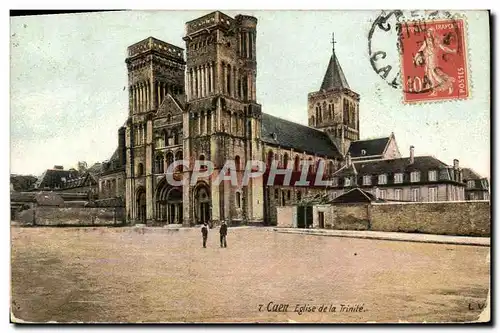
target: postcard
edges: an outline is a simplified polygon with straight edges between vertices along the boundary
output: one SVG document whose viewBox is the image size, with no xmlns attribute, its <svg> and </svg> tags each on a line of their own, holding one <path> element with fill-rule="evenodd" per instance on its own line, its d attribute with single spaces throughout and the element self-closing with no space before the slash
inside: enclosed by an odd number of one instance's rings
<svg viewBox="0 0 500 333">
<path fill-rule="evenodd" d="M 487 10 L 241 11 L 216 10 L 112 11 L 10 16 L 11 172 L 10 176 L 11 238 L 11 322 L 16 324 L 71 323 L 490 323 L 491 237 L 490 168 L 490 14 Z"/>
</svg>

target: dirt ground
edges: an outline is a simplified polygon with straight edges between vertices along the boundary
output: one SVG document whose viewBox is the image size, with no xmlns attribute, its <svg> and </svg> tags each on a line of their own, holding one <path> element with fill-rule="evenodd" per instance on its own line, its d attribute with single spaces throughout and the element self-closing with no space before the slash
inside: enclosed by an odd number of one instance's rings
<svg viewBox="0 0 500 333">
<path fill-rule="evenodd" d="M 291 322 L 459 322 L 476 320 L 487 297 L 490 279 L 489 247 L 431 244 L 277 233 L 265 228 L 229 228 L 228 248 L 219 248 L 217 230 L 211 230 L 207 249 L 202 248 L 200 229 L 184 229 L 179 230 L 126 228 L 12 228 L 11 304 L 14 321 L 46 322 Z M 310 310 L 299 315 L 299 306 L 304 306 Z M 358 310 L 354 312 L 342 311 L 342 306 Z"/>
</svg>

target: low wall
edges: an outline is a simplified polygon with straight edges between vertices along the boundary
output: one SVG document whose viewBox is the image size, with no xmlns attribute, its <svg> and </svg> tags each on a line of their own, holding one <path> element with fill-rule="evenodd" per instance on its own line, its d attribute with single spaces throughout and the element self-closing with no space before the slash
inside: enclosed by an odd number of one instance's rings
<svg viewBox="0 0 500 333">
<path fill-rule="evenodd" d="M 285 227 L 290 228 L 297 227 L 297 207 L 295 206 L 283 206 L 279 207 L 276 207 L 277 215 L 277 226 L 280 227 Z"/>
<path fill-rule="evenodd" d="M 22 211 L 19 213 L 15 221 L 19 222 L 23 225 L 52 226 L 89 226 L 120 225 L 124 223 L 124 208 L 120 207 L 107 207 L 103 208 L 91 207 L 61 207 L 39 206 Z"/>
<path fill-rule="evenodd" d="M 319 215 L 322 211 L 325 221 L 324 228 L 342 230 L 366 230 L 390 232 L 400 232 L 468 236 L 490 236 L 491 218 L 491 209 L 489 201 L 464 201 L 462 202 L 388 203 L 320 205 L 313 206 L 313 228 L 319 228 Z M 290 221 L 295 221 L 297 216 L 297 206 L 277 207 L 277 226 L 284 227 L 297 227 Z"/>
<path fill-rule="evenodd" d="M 369 210 L 370 208 L 368 204 L 341 204 L 339 205 L 331 206 L 332 211 L 333 221 L 331 228 L 339 230 L 370 230 L 370 221 Z"/>
<path fill-rule="evenodd" d="M 371 226 L 370 230 L 379 231 L 410 232 L 452 235 L 485 236 L 490 236 L 491 215 L 490 214 L 490 201 L 466 201 L 464 202 L 411 203 L 372 204 L 370 207 L 370 220 Z"/>
</svg>

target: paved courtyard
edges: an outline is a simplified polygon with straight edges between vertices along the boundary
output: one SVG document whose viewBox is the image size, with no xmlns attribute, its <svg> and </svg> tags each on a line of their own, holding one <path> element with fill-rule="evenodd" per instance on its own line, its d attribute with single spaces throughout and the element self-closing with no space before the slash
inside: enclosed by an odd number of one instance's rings
<svg viewBox="0 0 500 333">
<path fill-rule="evenodd" d="M 89 322 L 319 322 L 451 322 L 476 320 L 487 297 L 489 286 L 489 247 L 420 243 L 277 233 L 268 228 L 229 228 L 228 248 L 218 248 L 218 230 L 211 230 L 208 249 L 201 248 L 201 232 L 195 229 L 105 228 L 12 228 L 12 310 L 15 317 L 26 321 Z M 314 312 L 294 312 L 301 307 Z M 319 311 L 322 305 L 326 305 L 326 311 Z"/>
</svg>

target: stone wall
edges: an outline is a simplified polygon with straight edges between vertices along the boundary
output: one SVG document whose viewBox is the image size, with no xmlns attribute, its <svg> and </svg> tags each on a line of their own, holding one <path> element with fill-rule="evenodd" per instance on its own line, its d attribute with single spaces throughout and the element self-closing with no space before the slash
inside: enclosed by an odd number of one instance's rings
<svg viewBox="0 0 500 333">
<path fill-rule="evenodd" d="M 333 223 L 331 223 L 331 228 L 339 230 L 370 230 L 369 204 L 343 204 L 341 205 L 336 205 L 331 207 L 332 214 L 329 216 L 333 217 Z"/>
<path fill-rule="evenodd" d="M 38 206 L 23 211 L 17 214 L 15 221 L 23 225 L 50 226 L 97 226 L 122 225 L 124 222 L 124 211 L 123 207 L 106 207 L 102 208 L 78 207 L 62 207 Z"/>
<path fill-rule="evenodd" d="M 313 206 L 313 228 L 319 228 L 319 214 L 323 212 L 325 220 L 325 228 L 340 230 L 366 230 L 390 232 L 398 232 L 419 233 L 466 236 L 490 236 L 491 216 L 490 201 L 462 201 L 460 202 L 411 203 L 383 203 L 361 204 L 317 205 Z M 290 217 L 294 211 L 296 220 L 296 206 L 285 206 L 277 208 L 277 225 L 281 227 L 297 227 L 290 224 Z"/>
<path fill-rule="evenodd" d="M 276 207 L 277 215 L 277 226 L 280 227 L 286 227 L 288 228 L 297 227 L 297 206 L 283 206 L 281 207 Z"/>
<path fill-rule="evenodd" d="M 370 208 L 370 214 L 371 230 L 378 231 L 411 232 L 452 235 L 485 236 L 490 236 L 490 226 L 491 222 L 490 207 L 490 201 L 470 201 L 466 202 L 449 202 L 425 203 L 372 204 Z"/>
</svg>

